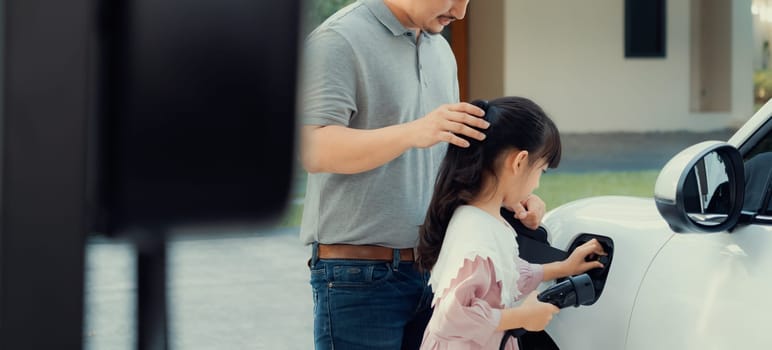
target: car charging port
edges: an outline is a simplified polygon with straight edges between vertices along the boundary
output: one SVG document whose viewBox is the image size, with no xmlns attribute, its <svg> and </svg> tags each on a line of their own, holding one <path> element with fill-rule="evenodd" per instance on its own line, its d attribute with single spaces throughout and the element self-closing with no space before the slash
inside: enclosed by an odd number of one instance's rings
<svg viewBox="0 0 772 350">
<path fill-rule="evenodd" d="M 597 239 L 600 244 L 607 255 L 603 256 L 599 255 L 592 255 L 588 257 L 588 260 L 596 260 L 602 263 L 604 267 L 590 270 L 586 272 L 592 282 L 595 291 L 594 300 L 588 303 L 583 303 L 583 305 L 592 305 L 599 299 L 603 290 L 613 261 L 614 247 L 613 241 L 608 237 L 585 233 L 579 235 L 570 246 L 568 250 L 569 255 L 579 246 L 593 239 Z M 558 284 L 566 279 L 565 278 L 558 280 Z"/>
</svg>

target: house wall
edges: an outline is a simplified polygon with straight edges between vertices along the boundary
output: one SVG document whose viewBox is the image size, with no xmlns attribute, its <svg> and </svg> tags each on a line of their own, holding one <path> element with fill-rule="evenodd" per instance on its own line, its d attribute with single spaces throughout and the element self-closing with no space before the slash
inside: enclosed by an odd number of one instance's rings
<svg viewBox="0 0 772 350">
<path fill-rule="evenodd" d="M 470 100 L 482 98 L 487 99 L 504 95 L 504 77 L 503 73 L 504 65 L 504 0 L 482 0 L 470 2 L 468 19 L 469 41 L 469 53 L 470 57 L 469 66 L 469 94 Z"/>
<path fill-rule="evenodd" d="M 770 53 L 771 47 L 764 51 L 764 42 L 769 41 L 772 37 L 772 6 L 768 6 L 767 0 L 753 0 L 752 2 L 756 12 L 753 18 L 753 43 L 754 47 L 753 60 L 753 66 L 755 70 L 770 69 Z"/>
<path fill-rule="evenodd" d="M 667 0 L 666 58 L 624 58 L 624 1 L 608 0 L 563 1 L 559 0 L 484 0 L 470 3 L 470 98 L 490 98 L 502 95 L 518 95 L 531 98 L 544 107 L 564 132 L 657 131 L 680 130 L 705 131 L 737 126 L 750 117 L 753 111 L 752 72 L 753 41 L 752 20 L 750 9 L 751 0 L 732 0 L 730 41 L 727 49 L 731 49 L 728 80 L 728 106 L 722 111 L 703 112 L 694 107 L 694 62 L 700 61 L 692 55 L 691 1 L 685 0 Z M 504 78 L 501 82 L 496 80 L 497 75 Z M 497 44 L 503 41 L 499 50 Z"/>
</svg>

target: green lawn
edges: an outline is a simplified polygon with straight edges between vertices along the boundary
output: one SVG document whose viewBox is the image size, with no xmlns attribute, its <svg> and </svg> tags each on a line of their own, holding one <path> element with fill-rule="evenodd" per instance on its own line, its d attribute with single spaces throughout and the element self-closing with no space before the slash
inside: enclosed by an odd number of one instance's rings
<svg viewBox="0 0 772 350">
<path fill-rule="evenodd" d="M 606 195 L 623 195 L 643 197 L 653 197 L 654 185 L 659 171 L 639 171 L 637 172 L 606 172 L 584 173 L 548 173 L 542 176 L 540 187 L 536 192 L 546 203 L 548 210 L 574 200 L 588 197 Z M 302 213 L 302 201 L 298 200 L 289 205 L 286 213 L 280 222 L 278 226 L 290 227 L 299 226 Z M 302 195 L 296 191 L 296 195 Z"/>
<path fill-rule="evenodd" d="M 659 171 L 640 171 L 638 172 L 606 172 L 584 173 L 558 173 L 552 174 L 548 173 L 542 176 L 540 186 L 535 192 L 545 201 L 549 210 L 571 201 L 587 197 L 607 195 L 622 195 L 642 197 L 653 197 L 654 185 Z"/>
</svg>

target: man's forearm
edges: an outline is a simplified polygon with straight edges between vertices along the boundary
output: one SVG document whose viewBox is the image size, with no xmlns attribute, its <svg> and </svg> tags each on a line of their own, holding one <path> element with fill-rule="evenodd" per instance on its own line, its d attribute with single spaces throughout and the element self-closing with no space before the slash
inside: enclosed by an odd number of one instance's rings
<svg viewBox="0 0 772 350">
<path fill-rule="evenodd" d="M 354 129 L 341 126 L 303 126 L 302 162 L 305 169 L 311 173 L 323 172 L 345 174 L 353 174 L 368 171 L 385 164 L 401 155 L 413 146 L 406 123 L 377 129 L 367 130 Z"/>
</svg>

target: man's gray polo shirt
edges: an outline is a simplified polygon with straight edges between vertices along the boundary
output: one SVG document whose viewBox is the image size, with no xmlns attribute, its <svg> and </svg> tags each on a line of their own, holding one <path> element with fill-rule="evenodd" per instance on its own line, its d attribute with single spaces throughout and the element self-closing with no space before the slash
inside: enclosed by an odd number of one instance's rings
<svg viewBox="0 0 772 350">
<path fill-rule="evenodd" d="M 421 34 L 420 40 L 416 44 L 415 33 L 406 29 L 381 0 L 361 0 L 339 11 L 309 35 L 306 41 L 300 110 L 304 125 L 340 125 L 358 129 L 375 129 L 418 119 L 443 104 L 459 101 L 456 63 L 447 41 L 440 35 Z M 309 174 L 300 238 L 305 242 L 361 244 L 371 244 L 397 248 L 416 247 L 418 227 L 422 224 L 431 195 L 439 163 L 447 146 L 443 143 L 428 149 L 411 149 L 396 159 L 373 170 L 353 175 L 331 174 Z"/>
</svg>

